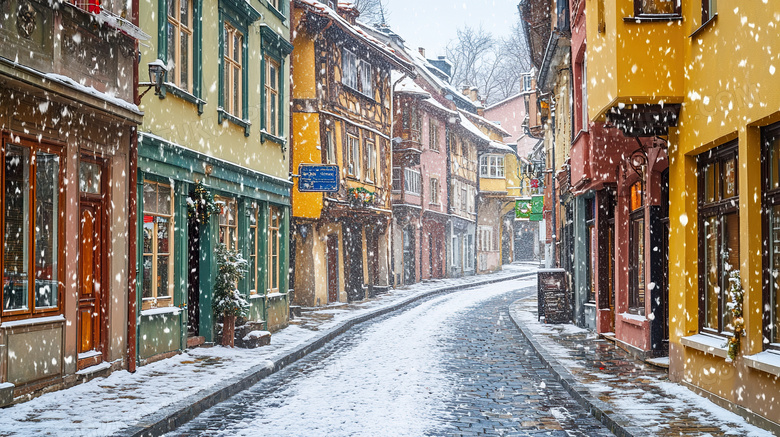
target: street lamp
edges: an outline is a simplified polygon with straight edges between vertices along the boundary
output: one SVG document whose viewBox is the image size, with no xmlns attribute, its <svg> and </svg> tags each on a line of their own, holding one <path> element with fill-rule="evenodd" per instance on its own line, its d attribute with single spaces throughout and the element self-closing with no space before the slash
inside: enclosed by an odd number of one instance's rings
<svg viewBox="0 0 780 437">
<path fill-rule="evenodd" d="M 155 90 L 155 95 L 160 94 L 161 88 L 166 79 L 167 73 L 167 68 L 165 64 L 162 60 L 158 59 L 148 64 L 149 83 L 139 83 L 139 86 L 146 86 L 147 88 L 139 97 L 139 101 L 153 86 Z"/>
</svg>

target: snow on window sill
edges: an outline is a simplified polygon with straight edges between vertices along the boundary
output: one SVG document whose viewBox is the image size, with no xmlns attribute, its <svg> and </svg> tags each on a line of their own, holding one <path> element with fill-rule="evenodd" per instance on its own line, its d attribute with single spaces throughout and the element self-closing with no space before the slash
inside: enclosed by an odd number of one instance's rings
<svg viewBox="0 0 780 437">
<path fill-rule="evenodd" d="M 681 345 L 698 350 L 717 357 L 727 358 L 728 352 L 725 338 L 702 334 L 697 334 L 681 338 Z"/>
<path fill-rule="evenodd" d="M 649 320 L 644 316 L 625 312 L 620 314 L 621 320 L 630 324 L 637 325 L 641 326 Z"/>
<path fill-rule="evenodd" d="M 77 375 L 87 375 L 98 372 L 107 369 L 111 368 L 111 364 L 107 362 L 102 362 L 102 363 L 89 367 L 86 368 L 76 372 Z"/>
<path fill-rule="evenodd" d="M 287 293 L 283 293 L 278 292 L 274 293 L 268 293 L 266 296 L 266 297 L 271 298 L 276 298 L 283 297 L 287 295 Z"/>
<path fill-rule="evenodd" d="M 747 366 L 770 374 L 776 376 L 780 376 L 780 353 L 769 351 L 765 351 L 754 355 L 744 356 Z"/>
<path fill-rule="evenodd" d="M 141 316 L 150 316 L 166 314 L 177 315 L 182 311 L 182 308 L 172 306 L 170 307 L 165 307 L 161 308 L 149 309 L 141 311 Z"/>
<path fill-rule="evenodd" d="M 58 315 L 56 316 L 43 317 L 35 318 L 31 318 L 4 322 L 0 324 L 0 328 L 10 328 L 14 327 L 36 325 L 41 324 L 61 322 L 65 322 L 65 317 L 62 315 Z"/>
</svg>

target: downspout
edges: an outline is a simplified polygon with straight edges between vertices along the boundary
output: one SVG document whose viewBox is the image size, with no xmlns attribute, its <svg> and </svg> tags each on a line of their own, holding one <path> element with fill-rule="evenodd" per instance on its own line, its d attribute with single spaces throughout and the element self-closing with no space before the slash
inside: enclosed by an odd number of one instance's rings
<svg viewBox="0 0 780 437">
<path fill-rule="evenodd" d="M 137 243 L 137 172 L 138 150 L 138 139 L 137 126 L 133 126 L 131 130 L 129 161 L 128 214 L 128 301 L 127 336 L 127 349 L 128 371 L 134 373 L 136 369 L 137 352 L 136 348 L 137 334 L 137 309 L 136 305 L 137 295 L 136 289 L 137 285 L 136 257 Z M 137 84 L 139 77 L 139 42 L 135 39 L 135 53 L 133 79 L 136 83 L 133 87 L 133 99 L 135 104 L 140 104 Z M 139 26 L 139 0 L 132 0 L 131 20 L 134 25 Z"/>
<path fill-rule="evenodd" d="M 395 106 L 394 91 L 397 84 L 408 76 L 405 72 L 397 81 L 390 83 L 390 122 L 391 132 L 389 144 L 390 148 L 390 182 L 391 184 L 389 198 L 391 212 L 392 210 L 392 188 L 393 160 L 394 137 L 393 134 L 395 127 L 395 119 L 394 115 L 396 111 Z M 388 236 L 388 242 L 387 247 L 390 253 L 388 260 L 388 276 L 393 275 L 389 285 L 396 286 L 395 268 L 395 252 L 393 232 L 395 228 L 394 223 L 394 218 L 391 214 Z M 404 174 L 402 171 L 401 176 L 402 187 L 401 190 L 402 202 L 405 198 L 405 193 L 403 189 L 403 182 Z"/>
<path fill-rule="evenodd" d="M 557 205 L 556 196 L 556 177 L 555 144 L 555 104 L 553 100 L 551 103 L 551 124 L 552 128 L 551 143 L 551 155 L 552 153 L 551 162 L 551 189 L 552 193 L 551 214 L 552 227 L 551 238 L 551 245 L 553 252 L 553 262 L 557 259 L 556 233 L 557 229 L 556 212 Z"/>
</svg>

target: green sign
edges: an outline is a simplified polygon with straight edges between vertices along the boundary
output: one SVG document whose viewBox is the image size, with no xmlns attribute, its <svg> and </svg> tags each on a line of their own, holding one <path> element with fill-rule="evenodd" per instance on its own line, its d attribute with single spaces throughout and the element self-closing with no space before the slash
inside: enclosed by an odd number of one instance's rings
<svg viewBox="0 0 780 437">
<path fill-rule="evenodd" d="M 544 195 L 533 195 L 531 199 L 531 210 L 529 218 L 532 221 L 541 221 L 543 217 L 543 213 Z"/>
<path fill-rule="evenodd" d="M 523 199 L 516 199 L 515 209 L 516 219 L 529 220 L 531 215 L 532 205 L 531 206 L 532 198 L 525 198 Z"/>
</svg>

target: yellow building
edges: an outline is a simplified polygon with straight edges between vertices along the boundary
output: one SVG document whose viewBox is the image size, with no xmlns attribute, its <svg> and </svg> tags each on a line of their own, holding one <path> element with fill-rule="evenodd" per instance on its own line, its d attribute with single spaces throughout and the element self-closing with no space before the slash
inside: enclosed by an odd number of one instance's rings
<svg viewBox="0 0 780 437">
<path fill-rule="evenodd" d="M 731 0 L 655 4 L 655 9 L 643 10 L 631 0 L 587 2 L 588 107 L 592 121 L 608 120 L 628 134 L 644 137 L 661 136 L 669 140 L 650 142 L 646 156 L 653 157 L 653 149 L 668 150 L 668 289 L 668 304 L 668 334 L 671 378 L 778 433 L 780 421 L 780 342 L 777 269 L 780 264 L 780 214 L 777 171 L 780 155 L 780 93 L 778 89 L 776 53 L 780 50 L 777 28 L 780 9 L 771 2 L 746 2 Z M 744 293 L 741 320 L 729 310 L 731 276 L 737 274 Z M 650 179 L 643 199 L 664 210 L 663 180 Z M 728 341 L 745 324 L 735 359 L 729 359 Z M 647 172 L 657 160 L 652 158 L 641 170 Z"/>
<path fill-rule="evenodd" d="M 335 6 L 337 11 L 322 3 L 292 0 L 291 26 L 294 30 L 292 65 L 292 172 L 297 173 L 301 164 L 334 164 L 339 166 L 341 177 L 339 191 L 329 193 L 302 192 L 293 187 L 293 254 L 295 302 L 300 305 L 311 306 L 362 299 L 390 288 L 391 173 L 391 69 L 409 74 L 411 67 L 386 47 L 356 27 L 357 11 L 349 6 Z"/>
<path fill-rule="evenodd" d="M 291 184 L 288 179 L 289 90 L 289 0 L 207 0 L 196 2 L 185 0 L 145 0 L 140 2 L 140 25 L 152 38 L 141 46 L 142 72 L 150 62 L 164 64 L 168 71 L 158 94 L 147 93 L 140 103 L 146 117 L 139 131 L 138 195 L 138 258 L 139 360 L 147 362 L 216 338 L 216 322 L 212 309 L 212 294 L 217 268 L 213 254 L 218 243 L 240 253 L 250 262 L 246 278 L 237 285 L 250 306 L 247 329 L 278 329 L 288 324 L 288 246 Z M 213 198 L 216 212 L 203 211 Z"/>
</svg>

